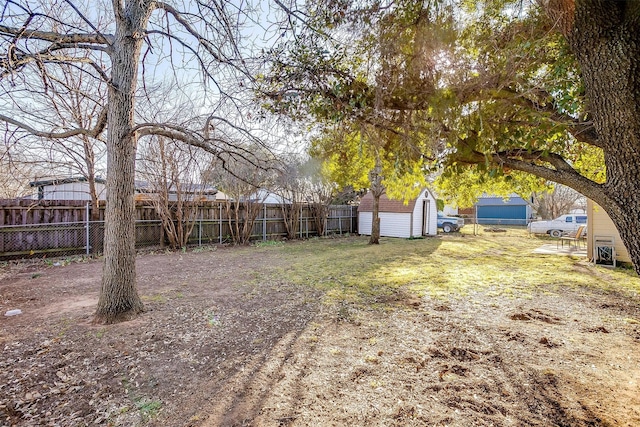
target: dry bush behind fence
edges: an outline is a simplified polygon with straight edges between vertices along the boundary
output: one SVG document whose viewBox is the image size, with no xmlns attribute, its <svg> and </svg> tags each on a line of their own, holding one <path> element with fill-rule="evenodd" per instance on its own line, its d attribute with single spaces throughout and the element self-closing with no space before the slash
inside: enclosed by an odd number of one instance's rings
<svg viewBox="0 0 640 427">
<path fill-rule="evenodd" d="M 91 221 L 91 207 L 84 201 L 53 201 L 13 200 L 0 202 L 0 259 L 9 259 L 78 254 L 98 254 L 102 252 L 104 231 L 104 205 L 99 206 L 98 221 Z M 189 245 L 202 245 L 230 243 L 232 239 L 231 228 L 235 222 L 226 215 L 223 202 L 199 202 L 200 206 L 195 225 L 188 239 Z M 136 247 L 163 247 L 167 244 L 161 221 L 152 205 L 147 202 L 136 202 Z M 275 240 L 284 238 L 287 233 L 280 205 L 261 205 L 260 212 L 251 229 L 251 240 Z M 324 234 L 343 234 L 357 232 L 357 210 L 354 205 L 329 206 L 325 220 L 326 228 Z M 317 236 L 317 222 L 311 206 L 302 205 L 295 236 L 302 238 Z"/>
</svg>

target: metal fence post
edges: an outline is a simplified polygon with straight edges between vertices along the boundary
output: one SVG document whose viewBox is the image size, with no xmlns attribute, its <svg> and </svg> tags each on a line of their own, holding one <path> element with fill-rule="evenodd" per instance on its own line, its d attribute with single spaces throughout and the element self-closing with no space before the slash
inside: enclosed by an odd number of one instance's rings
<svg viewBox="0 0 640 427">
<path fill-rule="evenodd" d="M 222 244 L 222 204 L 219 204 L 219 243 Z"/>
<path fill-rule="evenodd" d="M 477 208 L 477 204 L 474 208 L 474 235 L 475 237 L 478 233 L 478 223 Z"/>
<path fill-rule="evenodd" d="M 86 255 L 88 256 L 90 253 L 90 218 L 89 207 L 90 205 L 87 201 L 86 208 L 86 212 L 85 216 L 86 224 Z"/>
<path fill-rule="evenodd" d="M 353 232 L 353 206 L 350 206 L 350 211 L 349 228 L 349 233 L 352 234 Z"/>
</svg>

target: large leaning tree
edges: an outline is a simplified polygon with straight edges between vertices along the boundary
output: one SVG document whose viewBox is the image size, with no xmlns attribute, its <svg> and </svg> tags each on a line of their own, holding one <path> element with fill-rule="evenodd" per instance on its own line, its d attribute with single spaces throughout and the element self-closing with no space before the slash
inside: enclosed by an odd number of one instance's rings
<svg viewBox="0 0 640 427">
<path fill-rule="evenodd" d="M 155 135 L 197 146 L 216 155 L 234 149 L 227 142 L 227 134 L 243 134 L 243 127 L 230 118 L 242 108 L 243 99 L 237 91 L 249 77 L 241 52 L 240 38 L 242 21 L 247 19 L 247 11 L 225 0 L 189 1 L 116 0 L 92 2 L 7 0 L 0 11 L 0 119 L 8 147 L 25 138 L 63 139 L 77 137 L 96 138 L 104 134 L 107 148 L 107 200 L 103 276 L 95 321 L 109 323 L 129 318 L 144 310 L 136 288 L 134 202 L 135 155 L 138 139 Z M 201 101 L 193 110 L 209 112 L 183 121 L 172 120 L 144 121 L 139 117 L 171 117 L 146 111 L 142 116 L 136 106 L 154 86 L 164 82 L 182 90 L 182 98 Z M 94 103 L 100 103 L 99 94 L 104 90 L 107 94 L 99 112 L 86 122 L 56 121 L 46 111 L 59 109 L 52 101 L 74 96 L 79 87 L 68 83 L 65 73 L 75 73 L 84 83 L 82 96 Z M 163 103 L 147 103 L 149 109 L 180 108 L 172 98 Z M 47 96 L 54 91 L 61 96 Z"/>
<path fill-rule="evenodd" d="M 636 270 L 640 273 L 640 177 L 640 3 L 633 1 L 610 2 L 594 0 L 546 0 L 532 3 L 496 1 L 476 2 L 468 12 L 477 18 L 462 31 L 457 42 L 457 68 L 447 81 L 452 106 L 443 117 L 452 151 L 446 164 L 454 169 L 461 164 L 474 164 L 490 173 L 508 174 L 512 171 L 522 171 L 572 188 L 600 205 L 615 223 Z"/>
<path fill-rule="evenodd" d="M 307 105 L 311 114 L 327 103 L 341 119 L 370 121 L 372 105 L 380 112 L 420 111 L 425 135 L 430 134 L 434 149 L 442 149 L 439 160 L 448 180 L 465 175 L 470 166 L 476 176 L 520 179 L 514 170 L 540 177 L 542 186 L 547 180 L 569 186 L 599 204 L 615 222 L 637 272 L 640 272 L 640 42 L 640 2 L 633 0 L 612 2 L 599 0 L 485 0 L 438 2 L 410 0 L 352 2 L 321 2 L 323 10 L 302 14 L 299 7 L 289 6 L 292 16 L 308 24 L 310 17 L 322 17 L 326 25 L 310 25 L 312 36 L 298 37 L 285 56 L 279 53 L 274 61 L 276 71 L 290 71 L 288 82 L 273 76 L 281 92 L 275 91 L 277 104 L 286 108 Z M 382 28 L 400 17 L 419 37 L 408 41 L 397 35 L 394 45 L 372 37 L 358 28 Z M 359 78 L 361 67 L 356 55 L 340 55 L 354 46 L 363 47 L 359 58 L 378 61 L 372 69 L 392 71 L 388 86 L 373 78 Z M 360 34 L 360 41 L 345 40 L 351 34 Z M 379 55 L 385 48 L 395 49 L 389 56 Z M 382 90 L 386 97 L 375 97 Z M 385 63 L 385 57 L 397 60 Z"/>
</svg>

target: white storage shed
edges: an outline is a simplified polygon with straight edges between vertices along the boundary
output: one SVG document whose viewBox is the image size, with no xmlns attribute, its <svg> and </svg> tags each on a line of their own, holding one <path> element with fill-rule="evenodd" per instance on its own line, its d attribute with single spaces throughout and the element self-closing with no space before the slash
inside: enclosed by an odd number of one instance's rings
<svg viewBox="0 0 640 427">
<path fill-rule="evenodd" d="M 423 189 L 416 199 L 411 200 L 406 204 L 400 200 L 391 200 L 385 195 L 381 195 L 379 206 L 380 228 L 380 235 L 387 237 L 398 237 L 403 238 L 418 237 L 437 234 L 437 210 L 436 199 L 428 189 Z M 369 191 L 361 200 L 358 210 L 358 233 L 364 235 L 370 235 L 372 228 L 373 202 L 373 195 Z"/>
</svg>

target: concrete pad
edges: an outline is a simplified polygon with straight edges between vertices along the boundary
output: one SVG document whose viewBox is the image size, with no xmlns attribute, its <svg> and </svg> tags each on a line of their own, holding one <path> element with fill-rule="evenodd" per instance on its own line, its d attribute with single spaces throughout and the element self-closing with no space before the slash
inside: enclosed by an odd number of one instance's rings
<svg viewBox="0 0 640 427">
<path fill-rule="evenodd" d="M 557 255 L 561 255 L 565 256 L 569 255 L 579 257 L 587 257 L 587 252 L 586 245 L 581 245 L 579 249 L 574 245 L 569 245 L 565 244 L 564 246 L 555 243 L 551 244 L 546 244 L 539 247 L 532 252 L 538 254 Z"/>
</svg>

